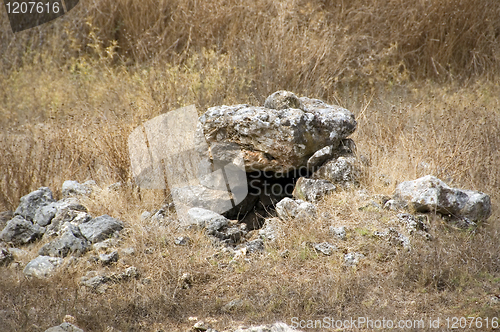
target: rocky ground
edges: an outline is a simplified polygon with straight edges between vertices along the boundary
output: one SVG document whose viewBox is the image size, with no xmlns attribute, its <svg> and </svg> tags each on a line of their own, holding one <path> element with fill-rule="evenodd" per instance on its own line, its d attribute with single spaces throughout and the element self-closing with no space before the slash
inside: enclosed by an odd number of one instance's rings
<svg viewBox="0 0 500 332">
<path fill-rule="evenodd" d="M 119 183 L 107 186 L 93 182 L 66 181 L 61 189 L 62 197 L 56 201 L 50 188 L 42 187 L 22 197 L 16 210 L 2 212 L 0 222 L 0 265 L 14 280 L 22 274 L 28 283 L 54 280 L 54 289 L 63 275 L 78 292 L 105 299 L 119 288 L 140 290 L 157 287 L 161 275 L 145 268 L 144 260 L 161 259 L 162 264 L 172 264 L 170 272 L 178 281 L 173 287 L 174 295 L 194 289 L 210 301 L 217 301 L 218 296 L 204 295 L 204 287 L 217 287 L 202 278 L 217 279 L 217 273 L 211 275 L 176 267 L 176 261 L 168 258 L 173 253 L 207 263 L 211 269 L 239 274 L 272 261 L 277 265 L 298 259 L 326 260 L 337 268 L 355 271 L 405 253 L 418 252 L 418 246 L 440 241 L 437 223 L 459 234 L 476 231 L 491 215 L 491 198 L 482 192 L 451 187 L 433 175 L 399 183 L 391 197 L 363 189 L 363 177 L 370 165 L 356 150 L 356 143 L 349 137 L 356 129 L 357 124 L 353 114 L 345 109 L 280 90 L 268 97 L 263 107 L 243 105 L 213 107 L 201 116 L 192 137 L 199 155 L 196 181 L 170 189 L 172 200 L 152 210 L 140 212 L 135 219 L 123 220 L 116 216 L 90 214 L 88 205 L 95 205 L 103 195 L 112 196 L 122 191 L 138 190 L 137 186 Z M 187 323 L 195 331 L 291 331 L 298 327 L 289 322 L 250 327 L 222 326 L 221 320 L 190 316 Z M 135 173 L 137 183 L 152 183 L 150 176 L 159 174 L 153 158 L 137 164 Z M 65 314 L 63 323 L 45 331 L 81 331 L 82 317 Z M 228 315 L 250 305 L 243 296 L 220 304 L 215 311 Z M 0 316 L 7 326 L 14 326 L 19 314 L 4 308 Z M 140 141 L 146 151 L 152 144 Z M 384 249 L 393 254 L 382 258 Z M 487 301 L 494 306 L 495 299 L 491 296 Z M 171 178 L 159 179 L 172 184 Z M 132 160 L 142 158 L 139 152 Z M 26 324 L 31 327 L 29 315 Z"/>
</svg>

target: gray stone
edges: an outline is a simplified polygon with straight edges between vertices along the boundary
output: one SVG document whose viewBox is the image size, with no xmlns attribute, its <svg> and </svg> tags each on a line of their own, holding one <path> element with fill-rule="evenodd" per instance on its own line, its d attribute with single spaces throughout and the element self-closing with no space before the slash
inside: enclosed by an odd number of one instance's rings
<svg viewBox="0 0 500 332">
<path fill-rule="evenodd" d="M 241 327 L 235 330 L 234 332 L 300 332 L 300 331 L 293 328 L 284 323 L 280 322 L 276 322 L 278 323 L 267 325 L 256 326 L 248 327 Z"/>
<path fill-rule="evenodd" d="M 383 208 L 387 210 L 393 211 L 397 211 L 403 208 L 403 206 L 397 201 L 393 199 L 389 199 L 384 205 Z"/>
<path fill-rule="evenodd" d="M 109 265 L 113 263 L 118 261 L 119 257 L 119 255 L 117 251 L 114 251 L 108 254 L 101 254 L 100 253 L 99 258 L 103 265 Z"/>
<path fill-rule="evenodd" d="M 17 245 L 20 244 L 26 244 L 31 242 L 39 238 L 41 238 L 45 230 L 44 228 L 25 219 L 21 216 L 17 215 L 7 223 L 6 227 L 4 228 L 0 234 L 0 240 L 6 242 L 12 243 Z"/>
<path fill-rule="evenodd" d="M 244 162 L 247 171 L 254 171 L 263 170 L 271 172 L 286 172 L 301 167 L 305 167 L 310 156 L 320 149 L 326 146 L 338 146 L 342 140 L 355 131 L 356 123 L 354 116 L 351 112 L 338 106 L 327 105 L 323 101 L 301 97 L 298 105 L 292 93 L 280 92 L 266 102 L 267 106 L 277 107 L 280 109 L 272 109 L 265 107 L 255 107 L 247 105 L 221 106 L 209 108 L 207 112 L 199 118 L 200 128 L 204 134 L 209 145 L 213 143 L 236 143 L 241 149 Z M 225 160 L 220 157 L 212 151 L 213 158 L 219 160 Z M 298 106 L 301 108 L 291 108 L 287 106 Z"/>
<path fill-rule="evenodd" d="M 403 223 L 410 232 L 410 234 L 415 231 L 428 231 L 428 228 L 424 222 L 427 220 L 426 216 L 416 216 L 406 213 L 401 213 L 397 215 L 399 221 Z"/>
<path fill-rule="evenodd" d="M 303 219 L 312 218 L 316 216 L 316 207 L 312 203 L 306 202 L 302 200 L 296 200 L 289 198 L 285 198 L 279 202 L 276 206 L 276 211 L 278 215 L 281 219 L 290 219 L 288 218 Z"/>
<path fill-rule="evenodd" d="M 282 90 L 275 92 L 266 98 L 264 106 L 266 108 L 280 110 L 292 108 L 301 109 L 301 103 L 298 97 L 294 93 L 287 91 Z"/>
<path fill-rule="evenodd" d="M 53 202 L 41 207 L 36 211 L 33 221 L 33 222 L 43 227 L 47 226 L 52 220 L 56 214 L 58 210 L 58 204 L 57 202 Z"/>
<path fill-rule="evenodd" d="M 417 212 L 437 212 L 446 215 L 450 215 L 455 218 L 460 218 L 464 217 L 473 222 L 485 220 L 491 215 L 491 204 L 490 197 L 482 192 L 452 188 L 434 176 L 429 175 L 413 181 L 406 181 L 399 184 L 396 189 L 394 195 L 394 200 L 401 202 L 401 204 Z"/>
<path fill-rule="evenodd" d="M 270 218 L 266 219 L 263 226 L 259 231 L 259 235 L 264 241 L 269 242 L 275 242 L 281 234 L 282 232 L 281 223 L 279 218 Z"/>
<path fill-rule="evenodd" d="M 102 215 L 88 222 L 79 225 L 80 230 L 84 237 L 88 239 L 90 242 L 94 243 L 102 241 L 110 237 L 114 233 L 122 230 L 124 226 L 120 220 L 113 218 L 108 215 Z"/>
<path fill-rule="evenodd" d="M 97 289 L 111 280 L 109 277 L 105 276 L 95 276 L 90 278 L 86 277 L 82 277 L 81 279 L 81 283 L 85 286 L 94 290 L 98 290 Z"/>
<path fill-rule="evenodd" d="M 327 180 L 334 184 L 338 184 L 344 186 L 349 187 L 353 185 L 357 185 L 361 173 L 360 170 L 359 164 L 355 157 L 349 156 L 342 156 L 336 159 L 331 160 L 326 163 L 321 167 L 313 174 L 313 178 L 322 179 Z"/>
<path fill-rule="evenodd" d="M 227 226 L 229 222 L 227 218 L 213 211 L 201 208 L 190 208 L 187 213 L 189 225 L 195 225 L 201 228 L 201 229 L 205 229 L 208 234 L 212 234 L 218 231 Z"/>
<path fill-rule="evenodd" d="M 29 221 L 33 221 L 37 210 L 41 207 L 55 201 L 52 194 L 51 190 L 47 187 L 42 187 L 37 190 L 32 192 L 27 195 L 23 196 L 20 200 L 20 204 L 13 214 L 19 215 L 28 220 Z"/>
<path fill-rule="evenodd" d="M 309 170 L 313 170 L 320 166 L 325 162 L 330 159 L 332 159 L 334 155 L 335 147 L 333 146 L 327 146 L 317 151 L 308 159 L 307 163 L 307 167 Z"/>
<path fill-rule="evenodd" d="M 327 195 L 335 191 L 337 187 L 330 182 L 326 180 L 309 179 L 302 177 L 297 180 L 293 193 L 293 196 L 298 199 L 307 201 L 311 202 L 315 202 Z"/>
<path fill-rule="evenodd" d="M 355 252 L 356 253 L 348 253 L 344 255 L 344 264 L 347 266 L 354 266 L 358 264 L 359 263 L 361 259 L 365 257 L 363 254 Z"/>
<path fill-rule="evenodd" d="M 175 198 L 176 202 L 176 209 L 181 210 L 183 209 L 188 210 L 193 207 L 197 207 L 211 210 L 217 213 L 222 213 L 230 210 L 233 206 L 231 202 L 231 196 L 227 190 L 221 190 L 211 189 L 201 185 L 194 185 L 192 186 L 178 187 L 172 189 L 172 194 Z"/>
<path fill-rule="evenodd" d="M 262 239 L 255 239 L 257 240 L 250 241 L 242 244 L 236 247 L 236 249 L 246 248 L 246 250 L 248 253 L 252 253 L 264 251 L 264 243 Z"/>
<path fill-rule="evenodd" d="M 90 183 L 81 184 L 76 181 L 72 181 L 68 180 L 63 183 L 62 188 L 62 196 L 65 197 L 84 195 L 87 196 L 91 194 L 92 192 L 92 188 L 90 184 Z"/>
<path fill-rule="evenodd" d="M 394 245 L 398 245 L 403 247 L 406 249 L 410 249 L 410 244 L 411 246 L 410 240 L 408 237 L 400 233 L 393 228 L 392 227 L 387 230 L 388 231 L 383 232 L 375 231 L 374 234 L 376 236 L 382 238 L 386 240 L 391 244 Z"/>
<path fill-rule="evenodd" d="M 229 313 L 236 310 L 236 309 L 241 308 L 244 304 L 244 302 L 240 299 L 236 299 L 231 301 L 222 307 L 222 312 L 227 313 Z"/>
<path fill-rule="evenodd" d="M 329 229 L 329 231 L 331 235 L 337 237 L 338 239 L 345 240 L 347 239 L 345 226 L 336 227 L 332 226 L 330 226 Z"/>
<path fill-rule="evenodd" d="M 175 245 L 184 246 L 188 245 L 190 242 L 190 238 L 186 236 L 180 236 L 182 237 L 177 237 L 174 239 L 174 243 Z"/>
<path fill-rule="evenodd" d="M 44 331 L 47 332 L 83 332 L 85 331 L 81 329 L 76 326 L 66 322 L 64 323 L 63 323 L 58 326 L 52 327 Z"/>
<path fill-rule="evenodd" d="M 13 255 L 12 254 L 8 249 L 1 247 L 0 248 L 0 267 L 9 265 L 14 259 Z"/>
<path fill-rule="evenodd" d="M 24 274 L 29 277 L 45 278 L 50 277 L 63 262 L 63 259 L 54 257 L 46 256 L 38 256 L 27 264 L 23 271 Z"/>
<path fill-rule="evenodd" d="M 39 251 L 39 255 L 49 256 L 56 257 L 65 257 L 70 253 L 76 256 L 80 256 L 90 249 L 90 244 L 88 240 L 83 236 L 78 227 L 70 223 L 65 223 L 62 228 L 60 236 L 43 246 Z"/>
<path fill-rule="evenodd" d="M 320 252 L 327 256 L 330 256 L 333 252 L 333 251 L 337 250 L 337 247 L 327 242 L 323 242 L 321 243 L 312 245 L 315 250 Z"/>
</svg>

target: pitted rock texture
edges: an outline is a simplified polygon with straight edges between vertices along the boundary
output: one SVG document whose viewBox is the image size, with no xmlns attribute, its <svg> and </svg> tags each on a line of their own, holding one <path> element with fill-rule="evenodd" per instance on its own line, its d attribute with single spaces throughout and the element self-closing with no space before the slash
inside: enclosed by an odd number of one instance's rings
<svg viewBox="0 0 500 332">
<path fill-rule="evenodd" d="M 485 220 L 491 215 L 491 204 L 490 197 L 482 192 L 452 188 L 442 181 L 434 176 L 429 175 L 412 181 L 405 181 L 398 185 L 395 191 L 394 199 L 402 205 L 407 207 L 417 212 L 437 212 L 446 215 L 450 215 L 455 218 L 466 218 L 473 222 Z"/>
<path fill-rule="evenodd" d="M 322 101 L 305 97 L 298 98 L 290 92 L 280 92 L 274 94 L 277 100 L 266 100 L 266 105 L 278 109 L 245 105 L 219 106 L 210 108 L 199 119 L 200 124 L 199 129 L 203 131 L 205 137 L 210 146 L 220 143 L 236 143 L 241 149 L 247 172 L 261 170 L 273 172 L 284 172 L 297 168 L 307 166 L 308 159 L 317 151 L 326 146 L 338 147 L 341 141 L 354 132 L 357 125 L 353 114 L 344 108 L 327 104 Z M 213 159 L 224 160 L 224 156 L 217 156 L 217 151 L 210 151 Z"/>
</svg>

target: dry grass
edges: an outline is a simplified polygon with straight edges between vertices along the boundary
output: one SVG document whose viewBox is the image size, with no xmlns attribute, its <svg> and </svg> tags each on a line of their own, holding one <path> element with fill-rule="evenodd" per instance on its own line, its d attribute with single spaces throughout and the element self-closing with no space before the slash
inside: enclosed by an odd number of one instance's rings
<svg viewBox="0 0 500 332">
<path fill-rule="evenodd" d="M 16 208 L 20 197 L 41 186 L 49 186 L 59 198 L 63 180 L 95 180 L 101 188 L 121 180 L 125 185 L 118 191 L 103 190 L 84 203 L 93 215 L 108 214 L 128 222 L 120 248 L 133 246 L 137 253 L 104 270 L 115 271 L 134 264 L 152 283 L 145 285 L 139 280 L 112 285 L 105 295 L 92 293 L 78 285 L 79 278 L 88 271 L 102 268 L 83 260 L 48 281 L 25 280 L 19 268 L 1 268 L 0 275 L 0 325 L 6 330 L 42 331 L 61 322 L 65 314 L 73 315 L 85 331 L 181 331 L 189 327 L 187 317 L 213 318 L 212 326 L 220 329 L 237 324 L 283 320 L 289 323 L 292 316 L 314 319 L 329 316 L 346 318 L 362 316 L 414 319 L 459 316 L 495 317 L 499 307 L 489 302 L 490 295 L 499 294 L 500 260 L 498 193 L 500 174 L 500 130 L 498 73 L 500 57 L 500 4 L 496 1 L 441 0 L 437 1 L 288 1 L 274 2 L 262 0 L 246 3 L 234 0 L 205 2 L 185 1 L 85 1 L 63 19 L 13 36 L 1 8 L 0 55 L 0 211 Z M 338 192 L 321 202 L 319 218 L 301 223 L 286 221 L 284 238 L 266 249 L 266 253 L 231 263 L 230 256 L 214 256 L 218 251 L 203 234 L 187 233 L 194 241 L 187 247 L 174 246 L 172 239 L 183 231 L 140 220 L 141 212 L 157 208 L 165 198 L 162 192 L 138 193 L 131 188 L 127 143 L 128 134 L 139 124 L 167 110 L 194 103 L 200 112 L 213 105 L 241 103 L 262 104 L 267 95 L 281 88 L 342 105 L 355 112 L 359 125 L 354 137 L 360 154 L 370 160 L 361 185 L 371 194 L 392 194 L 397 183 L 431 173 L 456 186 L 490 193 L 494 208 L 492 217 L 475 231 L 460 231 L 447 227 L 438 217 L 431 217 L 429 225 L 434 241 L 412 238 L 413 250 L 407 251 L 374 237 L 372 232 L 394 226 L 394 212 L 357 209 L 367 203 L 354 192 Z M 328 258 L 301 245 L 305 242 L 333 241 L 340 249 Z M 342 266 L 343 253 L 358 251 L 368 256 L 355 269 Z M 328 234 L 329 225 L 346 225 L 348 241 L 333 240 Z M 180 289 L 178 279 L 185 271 L 194 275 L 190 289 Z M 19 261 L 22 268 L 44 243 L 27 246 L 30 254 Z M 243 304 L 226 313 L 222 308 L 233 299 L 241 299 Z M 279 255 L 288 248 L 288 259 Z"/>
</svg>

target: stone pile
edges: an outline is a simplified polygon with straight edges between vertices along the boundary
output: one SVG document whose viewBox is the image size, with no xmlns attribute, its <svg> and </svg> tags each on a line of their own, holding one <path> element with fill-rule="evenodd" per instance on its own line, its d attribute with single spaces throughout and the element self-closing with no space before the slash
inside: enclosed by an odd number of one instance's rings
<svg viewBox="0 0 500 332">
<path fill-rule="evenodd" d="M 92 245 L 105 240 L 121 231 L 124 227 L 124 223 L 117 219 L 104 215 L 94 218 L 88 214 L 88 209 L 79 202 L 78 195 L 90 195 L 94 184 L 90 182 L 81 185 L 75 181 L 65 181 L 62 190 L 63 198 L 57 202 L 53 197 L 52 191 L 47 187 L 42 187 L 21 198 L 19 205 L 0 232 L 0 243 L 14 248 L 0 248 L 0 265 L 6 265 L 13 261 L 13 255 L 18 247 L 40 240 L 48 242 L 38 251 L 39 256 L 30 261 L 25 267 L 24 272 L 27 276 L 48 277 L 62 264 L 64 258 L 70 255 L 78 257 L 89 251 Z"/>
</svg>

